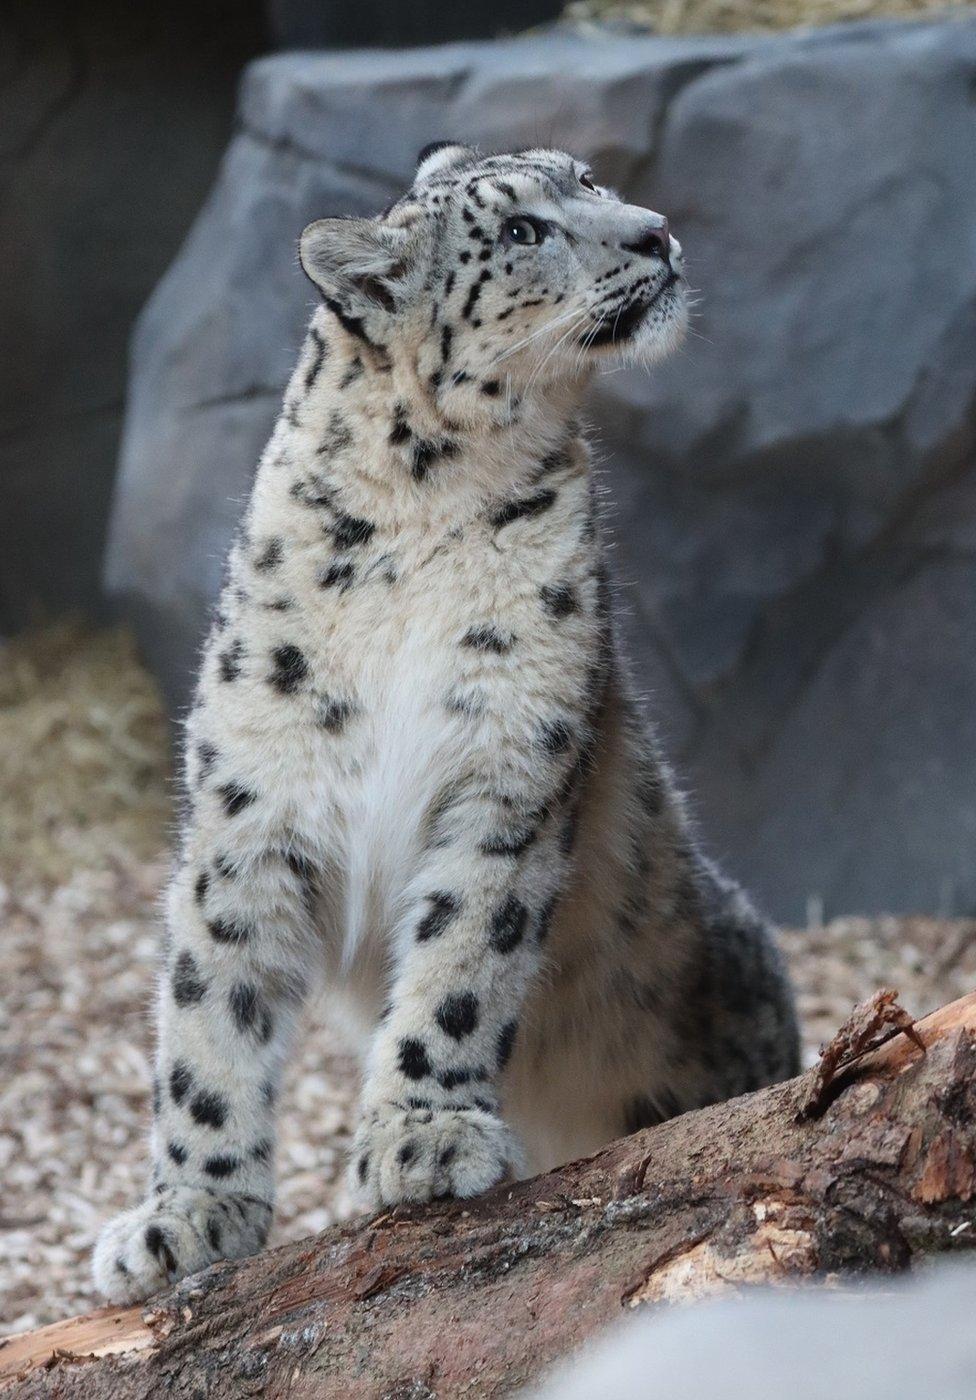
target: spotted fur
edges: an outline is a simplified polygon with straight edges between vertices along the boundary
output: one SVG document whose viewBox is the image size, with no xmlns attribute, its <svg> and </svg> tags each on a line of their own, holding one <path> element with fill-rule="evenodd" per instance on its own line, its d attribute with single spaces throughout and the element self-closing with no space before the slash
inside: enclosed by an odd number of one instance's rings
<svg viewBox="0 0 976 1400">
<path fill-rule="evenodd" d="M 128 1302 L 210 1262 L 260 1248 L 272 1215 L 275 1099 L 306 994 L 320 979 L 360 1033 L 364 1070 L 361 1114 L 351 1153 L 351 1181 L 370 1207 L 480 1192 L 510 1172 L 541 1168 L 687 1109 L 761 1085 L 796 1070 L 796 1035 L 790 996 L 767 932 L 745 898 L 699 854 L 669 772 L 635 706 L 617 648 L 586 444 L 576 414 L 590 369 L 609 355 L 650 363 L 680 338 L 686 308 L 680 249 L 660 216 L 623 203 L 566 154 L 549 150 L 488 157 L 444 143 L 423 156 L 412 190 L 378 219 L 319 220 L 302 235 L 302 264 L 322 296 L 256 480 L 202 667 L 186 745 L 188 815 L 168 905 L 169 944 L 160 985 L 152 1189 L 146 1201 L 106 1226 L 95 1253 L 95 1279 L 108 1298 Z"/>
</svg>

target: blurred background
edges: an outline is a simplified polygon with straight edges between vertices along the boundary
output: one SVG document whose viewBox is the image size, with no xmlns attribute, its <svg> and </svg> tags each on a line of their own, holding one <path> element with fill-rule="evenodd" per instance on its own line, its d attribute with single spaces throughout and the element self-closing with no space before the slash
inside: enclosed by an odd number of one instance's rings
<svg viewBox="0 0 976 1400">
<path fill-rule="evenodd" d="M 590 160 L 603 181 L 670 217 L 702 297 L 694 332 L 677 358 L 650 377 L 623 370 L 598 377 L 591 398 L 623 616 L 640 684 L 693 801 L 705 843 L 777 921 L 800 991 L 808 1057 L 858 998 L 889 982 L 918 1014 L 975 985 L 976 950 L 976 10 L 915 0 L 582 0 L 398 0 L 7 1 L 0 13 L 0 1168 L 0 1331 L 20 1329 L 91 1304 L 85 1256 L 99 1219 L 141 1191 L 156 898 L 165 877 L 171 813 L 172 740 L 225 552 L 312 306 L 294 254 L 302 225 L 325 214 L 376 212 L 408 185 L 419 148 L 444 137 L 500 148 L 551 142 Z M 304 1236 L 347 1208 L 338 1181 L 355 1080 L 327 1026 L 314 1025 L 285 1103 L 280 1238 Z"/>
</svg>

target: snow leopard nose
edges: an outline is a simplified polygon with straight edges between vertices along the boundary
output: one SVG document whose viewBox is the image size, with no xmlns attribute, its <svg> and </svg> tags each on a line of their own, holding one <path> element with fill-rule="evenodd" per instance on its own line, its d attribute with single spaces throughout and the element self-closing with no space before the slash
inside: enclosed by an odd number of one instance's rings
<svg viewBox="0 0 976 1400">
<path fill-rule="evenodd" d="M 651 220 L 636 239 L 622 244 L 623 249 L 647 257 L 658 257 L 669 264 L 670 242 L 669 225 L 666 217 L 655 214 L 650 216 Z"/>
</svg>

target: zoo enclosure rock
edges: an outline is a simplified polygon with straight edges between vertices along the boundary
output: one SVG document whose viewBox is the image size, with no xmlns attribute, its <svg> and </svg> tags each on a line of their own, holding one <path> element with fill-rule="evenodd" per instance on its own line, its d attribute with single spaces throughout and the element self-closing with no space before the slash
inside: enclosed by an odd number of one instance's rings
<svg viewBox="0 0 976 1400">
<path fill-rule="evenodd" d="M 319 215 L 375 211 L 404 189 L 422 144 L 447 136 L 498 148 L 553 141 L 592 159 L 603 179 L 670 216 L 704 296 L 695 335 L 676 359 L 649 375 L 623 370 L 597 379 L 591 404 L 617 507 L 614 523 L 632 649 L 680 771 L 689 775 L 707 841 L 777 918 L 799 919 L 811 894 L 831 909 L 970 911 L 976 902 L 976 648 L 976 180 L 976 14 L 929 23 L 870 23 L 768 37 L 583 39 L 565 34 L 392 53 L 289 54 L 251 64 L 240 91 L 239 124 L 215 187 L 184 248 L 143 313 L 134 342 L 130 396 L 107 568 L 108 588 L 133 620 L 174 704 L 187 696 L 208 605 L 219 589 L 220 565 L 313 302 L 294 255 L 302 224 Z"/>
<path fill-rule="evenodd" d="M 648 1400 L 648 1375 L 654 1374 L 654 1395 L 674 1400 L 741 1400 L 744 1395 L 753 1400 L 822 1400 L 855 1392 L 859 1400 L 916 1400 L 925 1394 L 943 1400 L 971 1400 L 976 1344 L 971 1322 L 976 1295 L 976 1266 L 958 1262 L 896 1286 L 886 1279 L 884 1288 L 866 1286 L 843 1296 L 824 1290 L 788 1294 L 756 1290 L 746 1297 L 700 1308 L 651 1313 L 629 1320 L 570 1361 L 543 1389 L 524 1395 L 522 1400 L 589 1400 L 601 1394 L 619 1400 Z M 828 1338 L 829 1346 L 810 1346 L 811 1338 Z"/>
</svg>

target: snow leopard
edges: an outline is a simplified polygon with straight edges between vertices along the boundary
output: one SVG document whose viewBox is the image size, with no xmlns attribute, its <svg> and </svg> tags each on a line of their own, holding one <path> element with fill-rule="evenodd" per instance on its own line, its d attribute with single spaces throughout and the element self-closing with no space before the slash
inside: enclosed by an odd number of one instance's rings
<svg viewBox="0 0 976 1400">
<path fill-rule="evenodd" d="M 591 1152 L 617 1137 L 798 1072 L 797 1030 L 790 988 L 769 930 L 743 893 L 701 852 L 682 798 L 632 684 L 618 638 L 601 503 L 581 414 L 592 371 L 614 360 L 650 367 L 680 342 L 690 313 L 681 247 L 661 214 L 625 202 L 576 158 L 554 149 L 488 155 L 464 144 L 438 143 L 422 152 L 410 190 L 379 216 L 317 219 L 300 236 L 300 261 L 318 300 L 230 557 L 185 729 L 185 818 L 169 894 L 158 1000 L 151 1181 L 146 1200 L 105 1225 L 94 1252 L 95 1282 L 109 1300 L 132 1302 L 214 1262 L 260 1250 L 273 1217 L 276 1104 L 307 1000 L 328 997 L 362 1059 L 361 1103 L 350 1151 L 350 1182 L 366 1210 L 480 1194 L 497 1184 Z"/>
</svg>

